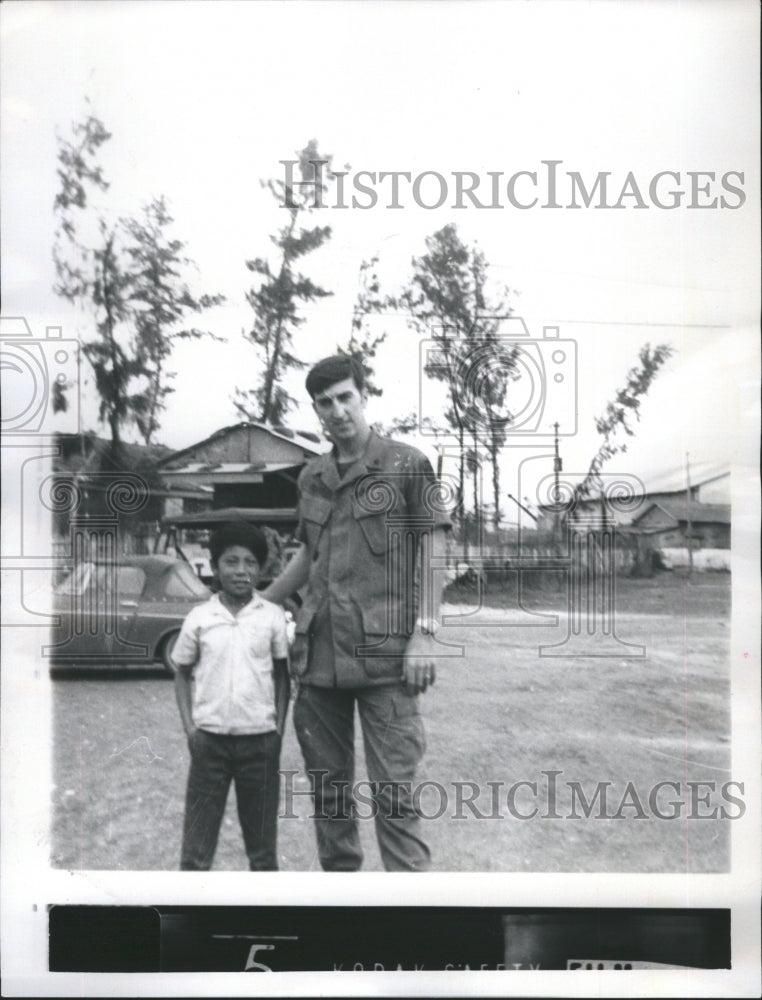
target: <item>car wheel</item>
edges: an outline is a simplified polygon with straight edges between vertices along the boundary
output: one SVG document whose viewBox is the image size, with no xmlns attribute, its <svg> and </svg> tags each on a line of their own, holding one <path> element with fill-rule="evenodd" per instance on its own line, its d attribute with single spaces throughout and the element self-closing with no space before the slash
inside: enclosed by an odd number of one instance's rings
<svg viewBox="0 0 762 1000">
<path fill-rule="evenodd" d="M 162 642 L 160 653 L 162 662 L 165 669 L 169 675 L 174 677 L 176 671 L 173 663 L 171 659 L 171 655 L 180 633 L 179 630 L 169 634 Z"/>
</svg>

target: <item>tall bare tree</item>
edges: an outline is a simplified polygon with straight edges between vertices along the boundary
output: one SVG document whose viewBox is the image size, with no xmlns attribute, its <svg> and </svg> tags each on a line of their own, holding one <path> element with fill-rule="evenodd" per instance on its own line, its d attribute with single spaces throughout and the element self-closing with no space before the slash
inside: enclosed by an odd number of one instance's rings
<svg viewBox="0 0 762 1000">
<path fill-rule="evenodd" d="M 445 418 L 457 435 L 459 447 L 459 520 L 464 524 L 463 504 L 466 468 L 466 437 L 476 435 L 478 456 L 478 439 L 486 438 L 493 463 L 493 483 L 499 492 L 498 452 L 502 442 L 500 421 L 485 419 L 488 409 L 499 400 L 504 403 L 511 371 L 515 364 L 513 352 L 505 352 L 499 336 L 499 316 L 508 316 L 511 310 L 507 303 L 508 288 L 498 287 L 488 294 L 488 263 L 479 248 L 467 246 L 460 237 L 454 224 L 449 224 L 426 239 L 426 253 L 412 262 L 413 274 L 398 300 L 407 311 L 410 324 L 417 334 L 434 340 L 437 359 L 426 366 L 424 374 L 445 384 L 448 400 Z M 499 499 L 497 495 L 495 506 L 499 518 Z"/>
<path fill-rule="evenodd" d="M 278 252 L 274 267 L 265 256 L 246 261 L 246 268 L 259 279 L 245 295 L 255 314 L 252 328 L 244 334 L 257 349 L 263 365 L 260 381 L 253 390 L 236 387 L 232 402 L 239 413 L 246 418 L 278 424 L 296 402 L 283 385 L 283 377 L 289 370 L 305 368 L 305 364 L 293 349 L 294 334 L 305 321 L 300 309 L 303 305 L 333 294 L 296 270 L 297 261 L 326 243 L 332 233 L 329 226 L 301 227 L 301 220 L 318 210 L 330 176 L 330 157 L 321 157 L 315 139 L 298 153 L 297 167 L 301 180 L 292 184 L 280 179 L 261 182 L 288 213 L 288 221 L 271 239 Z"/>
<path fill-rule="evenodd" d="M 176 339 L 201 337 L 206 332 L 182 325 L 186 315 L 219 303 L 223 297 L 206 295 L 195 298 L 182 277 L 182 268 L 193 266 L 181 241 L 169 238 L 166 231 L 172 221 L 163 198 L 156 198 L 145 208 L 141 219 L 113 218 L 103 200 L 110 188 L 98 159 L 102 148 L 112 137 L 98 117 L 90 114 L 72 127 L 71 138 L 59 138 L 58 159 L 59 189 L 53 205 L 58 221 L 53 250 L 57 278 L 53 291 L 93 315 L 96 335 L 82 340 L 81 351 L 92 370 L 99 401 L 99 419 L 109 425 L 111 446 L 105 465 L 121 466 L 123 429 L 134 423 L 148 445 L 156 431 L 173 375 L 167 364 Z M 57 409 L 63 408 L 64 400 L 53 399 Z"/>
<path fill-rule="evenodd" d="M 186 243 L 171 237 L 168 232 L 174 221 L 167 208 L 165 200 L 162 195 L 144 206 L 141 218 L 122 220 L 130 241 L 125 248 L 130 268 L 130 304 L 133 310 L 138 350 L 148 384 L 135 411 L 135 420 L 146 445 L 150 444 L 166 405 L 166 399 L 174 390 L 171 383 L 177 374 L 167 368 L 174 345 L 179 341 L 208 339 L 223 340 L 210 331 L 187 325 L 187 317 L 223 303 L 225 297 L 219 294 L 195 296 L 184 279 L 184 271 L 195 266 L 193 260 L 184 254 Z"/>
<path fill-rule="evenodd" d="M 673 355 L 673 348 L 667 344 L 659 344 L 653 347 L 647 342 L 639 351 L 637 364 L 628 370 L 624 384 L 607 404 L 604 413 L 595 420 L 596 429 L 602 437 L 601 444 L 592 459 L 585 477 L 575 488 L 575 500 L 586 499 L 596 495 L 600 498 L 602 516 L 605 522 L 607 516 L 601 474 L 604 464 L 616 455 L 627 451 L 627 439 L 635 436 L 633 421 L 639 421 L 641 403 L 664 364 Z"/>
<path fill-rule="evenodd" d="M 119 241 L 119 225 L 110 221 L 92 199 L 108 191 L 109 186 L 98 160 L 100 149 L 111 137 L 102 122 L 92 114 L 83 121 L 74 124 L 71 139 L 59 138 L 58 161 L 59 190 L 53 203 L 58 222 L 53 251 L 57 279 L 54 292 L 94 313 L 96 337 L 82 342 L 81 350 L 92 369 L 99 398 L 99 418 L 109 425 L 111 437 L 110 463 L 119 465 L 123 428 L 144 404 L 144 393 L 139 387 L 140 380 L 146 373 L 137 345 L 136 335 L 129 325 L 129 275 L 124 268 Z"/>
<path fill-rule="evenodd" d="M 385 309 L 396 304 L 391 297 L 382 295 L 377 271 L 378 257 L 374 256 L 369 260 L 363 261 L 360 267 L 358 295 L 353 310 L 350 339 L 345 345 L 337 345 L 337 352 L 355 358 L 363 367 L 366 388 L 370 395 L 380 396 L 384 392 L 374 383 L 374 371 L 372 363 L 380 346 L 386 339 L 386 331 L 376 335 L 371 331 L 368 320 L 371 315 L 382 313 Z"/>
</svg>

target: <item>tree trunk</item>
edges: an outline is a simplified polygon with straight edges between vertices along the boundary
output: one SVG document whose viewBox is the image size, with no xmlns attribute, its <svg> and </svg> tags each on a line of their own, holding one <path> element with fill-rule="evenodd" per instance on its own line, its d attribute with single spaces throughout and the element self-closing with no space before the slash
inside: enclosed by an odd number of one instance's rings
<svg viewBox="0 0 762 1000">
<path fill-rule="evenodd" d="M 475 430 L 472 434 L 474 449 L 474 458 L 472 472 L 472 488 L 474 527 L 473 537 L 474 545 L 478 546 L 480 535 L 481 519 L 479 506 L 478 485 L 479 463 L 478 444 L 478 440 Z"/>
<path fill-rule="evenodd" d="M 465 467 L 464 444 L 464 430 L 461 422 L 458 427 L 459 447 L 459 485 L 458 516 L 463 548 L 463 558 L 467 560 L 468 550 L 468 541 L 466 535 L 465 505 L 464 501 L 465 487 Z"/>
<path fill-rule="evenodd" d="M 283 313 L 279 311 L 276 328 L 274 333 L 273 350 L 267 366 L 263 391 L 262 422 L 267 423 L 272 423 L 272 396 L 282 347 Z M 282 286 L 291 259 L 286 249 L 284 251 L 278 278 L 278 285 Z M 299 210 L 294 208 L 291 212 L 291 222 L 288 230 L 287 239 L 292 236 Z"/>
<path fill-rule="evenodd" d="M 498 449 L 493 440 L 490 450 L 492 469 L 493 503 L 494 503 L 493 522 L 493 526 L 496 536 L 499 532 L 500 514 L 499 504 L 500 498 L 500 480 L 498 460 Z"/>
</svg>

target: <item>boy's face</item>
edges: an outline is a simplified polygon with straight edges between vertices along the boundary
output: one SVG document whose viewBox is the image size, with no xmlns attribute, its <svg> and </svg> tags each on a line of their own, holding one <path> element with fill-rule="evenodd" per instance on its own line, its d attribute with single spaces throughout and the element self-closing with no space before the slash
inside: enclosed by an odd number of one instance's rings
<svg viewBox="0 0 762 1000">
<path fill-rule="evenodd" d="M 250 597 L 260 573 L 260 566 L 256 558 L 248 548 L 241 546 L 231 546 L 223 551 L 214 568 L 217 574 L 221 589 L 232 598 L 240 599 Z"/>
</svg>

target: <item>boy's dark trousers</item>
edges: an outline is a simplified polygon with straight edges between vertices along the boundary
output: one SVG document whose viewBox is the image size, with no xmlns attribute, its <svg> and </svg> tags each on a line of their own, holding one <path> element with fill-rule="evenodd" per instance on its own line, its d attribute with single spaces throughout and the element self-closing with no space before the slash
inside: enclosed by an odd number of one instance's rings
<svg viewBox="0 0 762 1000">
<path fill-rule="evenodd" d="M 191 760 L 186 795 L 181 864 L 181 870 L 209 870 L 212 865 L 231 781 L 235 784 L 237 808 L 250 870 L 278 870 L 276 846 L 279 793 L 279 771 L 280 737 L 276 731 L 255 735 L 224 735 L 196 729 L 189 741 Z"/>
</svg>

